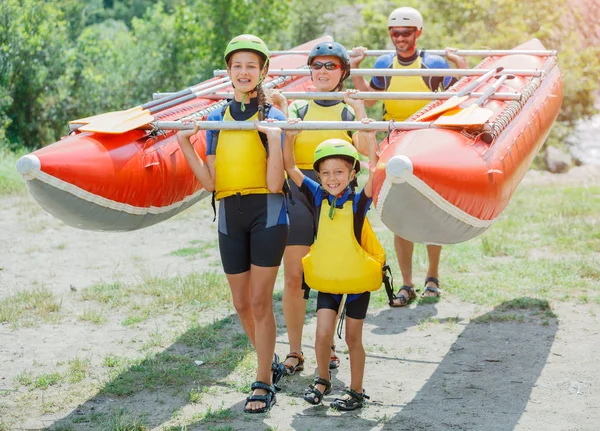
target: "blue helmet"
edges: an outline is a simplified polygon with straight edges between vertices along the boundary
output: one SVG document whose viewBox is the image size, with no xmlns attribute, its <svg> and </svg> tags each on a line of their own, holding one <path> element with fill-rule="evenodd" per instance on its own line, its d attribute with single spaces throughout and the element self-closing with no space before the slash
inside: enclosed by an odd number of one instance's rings
<svg viewBox="0 0 600 431">
<path fill-rule="evenodd" d="M 336 42 L 322 42 L 313 47 L 308 56 L 307 64 L 310 66 L 315 58 L 321 56 L 334 56 L 341 60 L 343 73 L 337 88 L 339 89 L 343 87 L 343 82 L 350 76 L 350 58 L 348 52 L 344 46 Z"/>
</svg>

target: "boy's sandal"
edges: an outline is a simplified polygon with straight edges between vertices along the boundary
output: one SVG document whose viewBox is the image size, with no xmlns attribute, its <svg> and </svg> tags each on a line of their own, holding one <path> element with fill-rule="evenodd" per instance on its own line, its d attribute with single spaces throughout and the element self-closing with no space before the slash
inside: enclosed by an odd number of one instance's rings
<svg viewBox="0 0 600 431">
<path fill-rule="evenodd" d="M 406 285 L 404 285 L 397 291 L 396 297 L 390 305 L 392 307 L 404 307 L 410 304 L 416 297 L 416 293 L 414 287 Z M 405 291 L 408 295 L 404 295 L 400 292 Z"/>
<path fill-rule="evenodd" d="M 282 389 L 277 385 L 283 376 L 287 375 L 287 369 L 285 365 L 281 362 L 278 355 L 274 352 L 274 359 L 271 367 L 273 387 L 274 387 L 276 391 L 280 391 Z"/>
<path fill-rule="evenodd" d="M 331 349 L 332 351 L 332 355 L 330 356 L 329 369 L 337 369 L 340 365 L 340 358 L 337 356 L 336 351 L 336 346 L 332 345 Z"/>
<path fill-rule="evenodd" d="M 284 360 L 284 366 L 286 367 L 286 371 L 288 375 L 292 375 L 303 370 L 304 368 L 304 359 L 303 352 L 298 353 L 296 352 L 290 352 L 286 357 L 286 361 L 291 358 L 299 360 L 298 361 L 298 362 L 295 366 L 293 365 L 287 364 Z"/>
<path fill-rule="evenodd" d="M 244 412 L 249 413 L 264 413 L 269 411 L 272 406 L 276 404 L 275 388 L 271 385 L 269 385 L 263 382 L 257 381 L 250 386 L 253 391 L 256 389 L 263 389 L 267 391 L 266 395 L 252 395 L 246 398 L 246 403 L 244 408 Z M 261 402 L 265 404 L 265 406 L 261 408 L 257 409 L 248 409 L 248 404 L 252 402 Z"/>
<path fill-rule="evenodd" d="M 324 395 L 330 394 L 332 390 L 330 381 L 319 377 L 314 380 L 314 384 L 309 386 L 304 395 L 304 400 L 313 405 L 317 405 L 321 403 L 323 399 Z M 322 392 L 315 388 L 317 384 L 325 385 L 325 390 L 326 391 Z"/>
<path fill-rule="evenodd" d="M 433 277 L 427 277 L 425 281 L 425 287 L 422 296 L 428 291 L 434 293 L 434 295 L 432 296 L 427 295 L 429 296 L 427 297 L 440 297 L 441 294 L 439 290 L 439 281 L 437 278 Z M 433 282 L 436 286 L 437 287 L 427 286 L 428 282 Z"/>
<path fill-rule="evenodd" d="M 344 392 L 348 395 L 341 398 L 337 398 L 329 405 L 333 408 L 343 411 L 349 411 L 364 407 L 366 404 L 365 399 L 370 399 L 363 390 L 363 393 L 358 393 L 351 389 L 346 389 Z"/>
</svg>

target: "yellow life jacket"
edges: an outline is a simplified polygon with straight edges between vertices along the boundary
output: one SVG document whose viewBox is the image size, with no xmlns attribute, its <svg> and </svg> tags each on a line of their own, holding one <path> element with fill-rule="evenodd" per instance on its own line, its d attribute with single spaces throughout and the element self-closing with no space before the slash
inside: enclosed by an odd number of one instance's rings
<svg viewBox="0 0 600 431">
<path fill-rule="evenodd" d="M 297 135 L 294 144 L 294 153 L 296 164 L 300 169 L 307 170 L 313 170 L 313 159 L 315 150 L 318 145 L 325 140 L 333 138 L 338 138 L 346 141 L 352 144 L 352 139 L 347 131 L 339 130 L 312 130 L 308 131 L 304 131 Z M 312 100 L 308 102 L 308 108 L 305 115 L 301 120 L 308 121 L 340 121 L 342 118 L 342 113 L 344 108 L 352 109 L 344 103 L 340 103 L 330 106 L 321 106 Z"/>
<path fill-rule="evenodd" d="M 257 131 L 244 131 L 222 130 L 219 133 L 215 157 L 215 199 L 220 199 L 240 193 L 241 195 L 270 193 L 267 186 L 266 174 L 267 168 L 267 151 Z M 223 121 L 235 121 L 231 115 L 228 106 L 223 116 Z M 246 121 L 253 121 L 259 117 L 257 113 Z"/>
<path fill-rule="evenodd" d="M 403 121 L 418 111 L 430 102 L 430 100 L 385 100 L 384 105 L 385 109 L 384 120 L 388 121 L 392 120 L 399 121 Z M 421 76 L 395 76 L 391 77 L 390 84 L 386 91 L 393 92 L 431 92 Z M 422 59 L 420 55 L 412 64 L 405 66 L 398 62 L 397 56 L 395 56 L 393 62 L 393 69 L 405 70 L 412 69 L 420 69 L 422 65 Z"/>
<path fill-rule="evenodd" d="M 354 231 L 354 216 L 352 199 L 348 200 L 341 209 L 336 207 L 333 220 L 329 216 L 330 206 L 328 200 L 324 199 L 321 205 L 317 237 L 309 252 L 302 260 L 305 282 L 310 288 L 324 293 L 341 294 L 354 294 L 377 290 L 381 287 L 383 279 L 383 267 L 385 263 L 385 252 L 374 233 L 366 217 L 361 234 L 361 245 L 356 239 Z"/>
</svg>

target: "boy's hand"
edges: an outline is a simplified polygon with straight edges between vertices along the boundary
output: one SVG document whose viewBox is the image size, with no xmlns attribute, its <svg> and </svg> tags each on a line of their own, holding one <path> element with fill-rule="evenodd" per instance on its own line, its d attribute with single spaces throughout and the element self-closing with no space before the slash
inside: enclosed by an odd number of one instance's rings
<svg viewBox="0 0 600 431">
<path fill-rule="evenodd" d="M 355 112 L 359 111 L 364 108 L 364 102 L 362 99 L 358 99 L 352 98 L 350 96 L 358 93 L 358 90 L 354 89 L 350 89 L 345 91 L 344 98 L 344 102 L 350 106 L 351 107 L 352 107 Z"/>
<path fill-rule="evenodd" d="M 374 139 L 376 138 L 376 131 L 374 130 L 360 130 L 360 133 Z M 367 124 L 376 121 L 370 118 L 364 118 L 360 121 L 364 124 Z"/>
<path fill-rule="evenodd" d="M 288 129 L 286 130 L 285 131 L 285 135 L 290 138 L 294 138 L 299 135 L 302 131 L 303 130 L 292 130 Z M 297 124 L 301 122 L 301 119 L 297 118 L 290 118 L 287 120 L 289 124 Z"/>
</svg>

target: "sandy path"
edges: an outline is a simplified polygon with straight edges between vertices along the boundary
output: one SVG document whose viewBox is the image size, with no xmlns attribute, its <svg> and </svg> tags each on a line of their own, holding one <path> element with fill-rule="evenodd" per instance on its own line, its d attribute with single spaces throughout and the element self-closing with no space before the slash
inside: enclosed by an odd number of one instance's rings
<svg viewBox="0 0 600 431">
<path fill-rule="evenodd" d="M 366 390 L 371 396 L 371 406 L 358 414 L 340 414 L 307 405 L 299 399 L 314 368 L 312 347 L 315 321 L 307 324 L 304 350 L 307 355 L 307 370 L 284 383 L 284 390 L 278 397 L 278 404 L 269 415 L 246 420 L 239 413 L 231 424 L 234 429 L 320 430 L 325 428 L 407 430 L 600 430 L 600 376 L 600 306 L 596 304 L 552 303 L 558 318 L 545 325 L 535 317 L 524 323 L 477 323 L 473 320 L 492 311 L 447 296 L 436 304 L 400 309 L 371 310 L 365 326 L 367 353 Z M 37 285 L 45 287 L 63 299 L 62 313 L 69 317 L 59 324 L 43 324 L 39 327 L 14 329 L 0 325 L 0 418 L 19 406 L 11 391 L 16 376 L 32 367 L 54 369 L 59 361 L 77 356 L 90 358 L 94 368 L 109 354 L 139 358 L 139 344 L 148 341 L 150 334 L 176 331 L 169 315 L 155 317 L 135 327 L 124 327 L 118 323 L 124 318 L 115 311 L 107 324 L 97 326 L 76 320 L 81 302 L 74 299 L 71 287 L 79 290 L 99 282 L 138 281 L 149 276 L 168 276 L 219 268 L 216 246 L 207 247 L 209 259 L 187 259 L 169 254 L 194 242 L 215 243 L 216 228 L 209 203 L 204 201 L 177 218 L 143 230 L 129 233 L 96 233 L 72 229 L 44 213 L 28 196 L 0 198 L 0 299 Z M 11 429 L 32 429 L 70 424 L 79 414 L 112 406 L 143 407 L 152 413 L 146 418 L 154 429 L 171 426 L 174 409 L 189 417 L 198 412 L 198 406 L 190 405 L 183 395 L 143 394 L 122 400 L 101 397 L 92 390 L 66 401 L 68 409 L 42 416 L 19 412 Z M 577 183 L 600 179 L 600 167 L 581 167 L 564 176 L 532 172 L 524 183 L 557 182 Z M 201 409 L 226 407 L 238 412 L 243 404 L 239 394 L 216 385 L 213 396 L 204 401 Z M 333 381 L 338 391 L 349 381 L 348 358 L 343 356 L 341 369 L 334 373 Z M 229 316 L 232 310 L 213 310 L 203 317 L 209 322 Z M 286 336 L 281 330 L 277 349 L 281 354 L 287 351 Z M 208 425 L 199 421 L 188 429 L 209 429 Z M 76 429 L 92 429 L 81 423 Z"/>
</svg>

